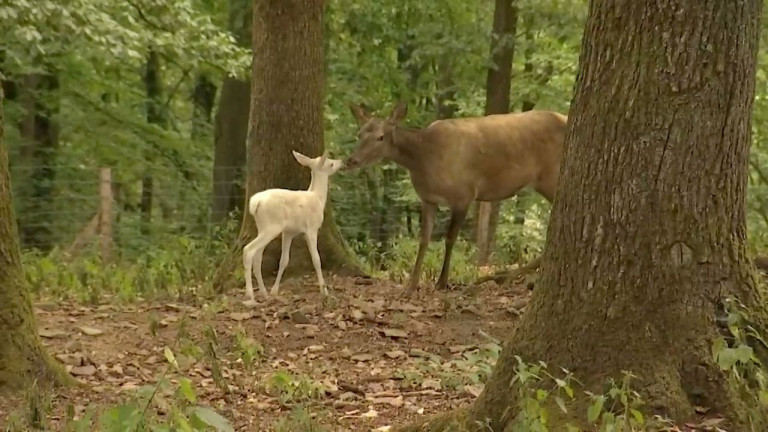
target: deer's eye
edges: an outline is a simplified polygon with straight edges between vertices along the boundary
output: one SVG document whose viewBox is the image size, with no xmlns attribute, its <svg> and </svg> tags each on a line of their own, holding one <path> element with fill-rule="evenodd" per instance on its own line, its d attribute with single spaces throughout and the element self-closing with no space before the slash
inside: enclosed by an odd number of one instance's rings
<svg viewBox="0 0 768 432">
<path fill-rule="evenodd" d="M 378 141 L 383 141 L 384 137 L 383 135 L 379 136 L 377 138 Z"/>
</svg>

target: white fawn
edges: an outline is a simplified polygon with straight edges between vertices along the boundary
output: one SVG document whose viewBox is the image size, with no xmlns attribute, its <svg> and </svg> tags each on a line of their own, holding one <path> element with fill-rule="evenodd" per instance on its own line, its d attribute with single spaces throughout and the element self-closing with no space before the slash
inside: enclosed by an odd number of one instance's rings
<svg viewBox="0 0 768 432">
<path fill-rule="evenodd" d="M 322 273 L 320 258 L 317 247 L 317 236 L 324 219 L 324 210 L 327 200 L 329 184 L 329 177 L 343 167 L 343 161 L 328 158 L 326 153 L 316 158 L 310 158 L 293 150 L 293 155 L 298 163 L 311 169 L 311 183 L 306 191 L 287 190 L 278 188 L 265 190 L 254 194 L 249 200 L 248 211 L 254 217 L 258 230 L 258 236 L 243 248 L 243 263 L 245 268 L 246 294 L 250 303 L 254 302 L 252 279 L 253 265 L 258 270 L 256 274 L 260 292 L 263 296 L 267 296 L 261 270 L 263 251 L 270 242 L 282 233 L 282 250 L 279 269 L 270 294 L 274 295 L 278 294 L 280 280 L 289 261 L 290 248 L 293 238 L 299 234 L 304 234 L 318 280 L 320 290 L 323 295 L 328 294 Z"/>
</svg>

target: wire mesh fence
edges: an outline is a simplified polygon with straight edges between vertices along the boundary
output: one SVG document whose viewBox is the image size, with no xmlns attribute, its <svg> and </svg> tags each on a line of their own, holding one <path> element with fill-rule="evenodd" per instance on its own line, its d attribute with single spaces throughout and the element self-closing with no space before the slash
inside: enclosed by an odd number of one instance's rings
<svg viewBox="0 0 768 432">
<path fill-rule="evenodd" d="M 86 248 L 99 248 L 110 257 L 131 258 L 165 246 L 171 238 L 183 237 L 203 239 L 213 237 L 233 242 L 242 219 L 242 210 L 245 199 L 243 166 L 217 167 L 218 172 L 193 179 L 172 170 L 131 169 L 74 165 L 59 165 L 46 170 L 38 166 L 11 165 L 11 171 L 18 226 L 22 248 L 26 250 L 36 249 L 45 252 L 55 248 L 74 253 Z M 403 242 L 417 243 L 420 224 L 420 202 L 413 191 L 405 172 L 388 167 L 346 175 L 336 175 L 331 180 L 329 203 L 340 234 L 355 253 L 374 263 L 384 260 L 392 248 Z M 500 226 L 522 229 L 521 216 L 526 216 L 531 236 L 543 239 L 543 220 L 548 208 L 539 197 L 525 195 L 523 199 L 510 201 L 503 210 Z M 443 209 L 436 219 L 433 240 L 441 239 L 447 227 L 449 214 Z M 519 237 L 512 228 L 502 228 L 499 243 L 501 250 L 510 243 L 504 237 Z M 460 235 L 469 243 L 473 242 L 472 212 Z"/>
</svg>

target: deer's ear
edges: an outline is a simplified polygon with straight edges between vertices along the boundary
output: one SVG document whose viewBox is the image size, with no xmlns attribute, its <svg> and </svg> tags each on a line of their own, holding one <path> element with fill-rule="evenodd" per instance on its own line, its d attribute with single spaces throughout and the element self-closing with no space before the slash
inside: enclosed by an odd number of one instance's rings
<svg viewBox="0 0 768 432">
<path fill-rule="evenodd" d="M 352 113 L 358 124 L 361 126 L 367 122 L 370 118 L 370 116 L 362 106 L 355 104 L 350 104 L 349 106 Z"/>
<path fill-rule="evenodd" d="M 395 124 L 402 122 L 405 118 L 407 114 L 407 102 L 401 101 L 396 104 L 391 113 L 388 120 Z"/>
<path fill-rule="evenodd" d="M 294 157 L 297 161 L 300 164 L 308 167 L 312 165 L 312 159 L 294 150 L 295 151 L 292 151 Z"/>
</svg>

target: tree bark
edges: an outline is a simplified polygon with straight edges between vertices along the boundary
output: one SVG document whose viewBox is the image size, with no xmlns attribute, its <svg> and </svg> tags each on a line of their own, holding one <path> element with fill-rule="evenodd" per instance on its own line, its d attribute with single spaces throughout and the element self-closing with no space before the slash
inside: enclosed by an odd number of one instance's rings
<svg viewBox="0 0 768 432">
<path fill-rule="evenodd" d="M 165 127 L 165 117 L 161 100 L 162 94 L 162 85 L 159 54 L 154 50 L 150 48 L 145 66 L 144 80 L 146 96 L 146 118 L 148 123 L 157 125 L 161 127 Z M 147 159 L 146 170 L 142 180 L 142 189 L 140 206 L 141 214 L 141 233 L 149 236 L 151 229 L 152 214 L 154 194 L 154 180 L 151 171 L 153 157 L 150 153 L 144 157 Z"/>
<path fill-rule="evenodd" d="M 722 372 L 711 356 L 713 342 L 720 334 L 715 318 L 721 318 L 723 298 L 732 294 L 752 310 L 750 317 L 765 336 L 766 300 L 747 255 L 745 205 L 751 120 L 762 1 L 723 2 L 714 0 L 592 1 L 583 41 L 579 72 L 570 116 L 561 177 L 550 220 L 541 276 L 526 312 L 505 345 L 489 382 L 469 413 L 466 426 L 489 418 L 489 429 L 505 431 L 515 414 L 516 388 L 510 386 L 518 354 L 527 362 L 545 361 L 553 372 L 564 366 L 583 382 L 586 390 L 601 392 L 606 377 L 619 378 L 625 369 L 640 377 L 632 386 L 644 396 L 647 410 L 681 422 L 693 418 L 695 405 L 704 406 L 734 422 L 733 431 L 750 430 L 745 424 L 746 405 L 728 377 L 731 371 Z M 763 414 L 753 400 L 752 414 Z M 751 430 L 766 430 L 764 422 Z M 581 418 L 585 410 L 570 411 Z"/>
<path fill-rule="evenodd" d="M 248 165 L 247 196 L 269 188 L 307 189 L 310 181 L 310 171 L 296 162 L 290 151 L 295 150 L 314 158 L 323 152 L 324 61 L 323 38 L 323 0 L 296 1 L 278 0 L 265 0 L 254 3 L 253 22 L 253 53 L 250 125 L 248 140 Z M 331 190 L 323 225 L 320 230 L 318 244 L 324 272 L 359 274 L 359 268 L 347 251 L 335 223 L 331 209 L 332 194 Z M 220 267 L 214 285 L 219 289 L 225 289 L 232 281 L 235 268 L 242 266 L 242 247 L 257 235 L 254 218 L 245 212 L 236 247 Z M 294 241 L 291 253 L 291 262 L 286 275 L 311 272 L 312 266 L 305 242 Z M 281 243 L 279 237 L 265 249 L 262 268 L 265 275 L 275 273 L 279 264 Z"/>
<path fill-rule="evenodd" d="M 493 31 L 491 45 L 492 61 L 496 68 L 489 68 L 487 74 L 485 115 L 508 113 L 510 108 L 510 94 L 512 65 L 514 54 L 514 46 L 518 15 L 518 8 L 514 0 L 495 0 Z M 479 265 L 486 265 L 493 250 L 496 231 L 498 225 L 500 202 L 478 202 L 476 220 L 476 244 L 478 248 L 477 259 Z"/>
<path fill-rule="evenodd" d="M 493 430 L 503 430 L 509 420 L 501 414 L 514 398 L 509 386 L 516 354 L 528 361 L 544 360 L 552 367 L 568 368 L 591 390 L 598 390 L 606 377 L 619 377 L 623 369 L 638 375 L 650 408 L 682 421 L 694 415 L 695 389 L 704 389 L 701 404 L 733 418 L 740 414 L 738 400 L 711 356 L 711 346 L 718 333 L 713 315 L 726 295 L 735 295 L 762 316 L 766 310 L 746 253 L 745 194 L 761 1 L 751 0 L 734 5 L 712 0 L 659 0 L 649 1 L 592 2 L 583 45 L 560 182 L 551 217 L 543 262 L 543 273 L 526 314 L 504 350 L 490 383 L 472 411 L 471 419 L 491 418 Z"/>
<path fill-rule="evenodd" d="M 4 141 L 4 122 L 2 109 L 3 91 L 0 87 L 0 348 L 0 390 L 24 390 L 35 380 L 49 384 L 65 384 L 71 381 L 63 371 L 47 354 L 41 345 L 30 298 L 25 286 L 21 265 L 18 233 L 12 203 L 8 156 Z"/>
<path fill-rule="evenodd" d="M 211 117 L 215 103 L 216 87 L 205 74 L 201 73 L 197 78 L 192 97 L 194 108 L 193 113 L 191 137 L 197 140 L 203 139 L 209 132 L 211 124 Z"/>
<path fill-rule="evenodd" d="M 251 98 L 250 94 L 251 86 L 250 80 L 245 81 L 226 76 L 223 81 L 219 105 L 215 120 L 214 131 L 214 160 L 211 222 L 217 224 L 226 220 L 231 212 L 242 213 L 243 205 L 245 199 L 244 180 L 248 123 Z M 253 0 L 230 0 L 229 29 L 240 46 L 251 47 L 252 7 Z"/>
</svg>

